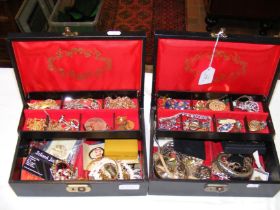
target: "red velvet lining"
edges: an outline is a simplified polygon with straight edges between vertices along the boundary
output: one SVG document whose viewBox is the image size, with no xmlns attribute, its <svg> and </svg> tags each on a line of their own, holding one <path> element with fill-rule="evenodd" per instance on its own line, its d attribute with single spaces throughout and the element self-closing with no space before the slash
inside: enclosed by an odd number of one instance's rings
<svg viewBox="0 0 280 210">
<path fill-rule="evenodd" d="M 157 61 L 156 72 L 156 91 L 161 91 L 165 90 L 176 91 L 209 92 L 222 92 L 243 94 L 268 95 L 278 65 L 280 54 L 280 46 L 259 44 L 238 43 L 226 42 L 219 42 L 217 47 L 216 54 L 212 65 L 216 70 L 213 83 L 205 85 L 197 85 L 201 72 L 208 67 L 211 55 L 215 41 L 205 41 L 166 39 L 158 39 Z"/>
<path fill-rule="evenodd" d="M 38 91 L 66 91 L 123 90 L 141 90 L 142 52 L 142 40 L 84 40 L 82 41 L 14 41 L 12 43 L 20 77 L 25 94 Z"/>
</svg>

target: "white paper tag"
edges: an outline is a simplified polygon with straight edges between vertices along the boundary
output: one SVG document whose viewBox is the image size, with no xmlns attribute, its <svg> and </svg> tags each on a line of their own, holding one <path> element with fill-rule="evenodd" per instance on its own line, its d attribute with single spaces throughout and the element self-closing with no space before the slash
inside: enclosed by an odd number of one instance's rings
<svg viewBox="0 0 280 210">
<path fill-rule="evenodd" d="M 121 184 L 123 185 L 119 185 L 119 190 L 139 190 L 140 189 L 140 185 L 136 184 Z"/>
<path fill-rule="evenodd" d="M 260 185 L 258 184 L 247 184 L 247 188 L 259 188 Z"/>
<path fill-rule="evenodd" d="M 264 171 L 260 169 L 257 169 L 255 168 L 251 177 L 250 180 L 259 181 L 268 181 L 269 177 L 269 173 Z"/>
<path fill-rule="evenodd" d="M 212 83 L 215 72 L 215 69 L 214 68 L 210 66 L 211 67 L 209 67 L 201 73 L 199 80 L 199 83 L 197 84 L 201 85 L 208 84 Z"/>
</svg>

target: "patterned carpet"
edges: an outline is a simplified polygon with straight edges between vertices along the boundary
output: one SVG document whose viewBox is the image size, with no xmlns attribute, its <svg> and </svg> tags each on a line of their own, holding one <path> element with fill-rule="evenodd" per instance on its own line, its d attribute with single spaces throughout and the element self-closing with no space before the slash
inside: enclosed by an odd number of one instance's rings
<svg viewBox="0 0 280 210">
<path fill-rule="evenodd" d="M 186 27 L 185 26 L 185 0 L 104 0 L 103 6 L 101 12 L 100 20 L 98 25 L 98 29 L 102 31 L 112 30 L 131 31 L 137 31 L 142 30 L 146 31 L 147 35 L 146 52 L 146 64 L 152 64 L 153 44 L 154 39 L 153 34 L 155 30 L 161 30 L 184 31 Z"/>
</svg>

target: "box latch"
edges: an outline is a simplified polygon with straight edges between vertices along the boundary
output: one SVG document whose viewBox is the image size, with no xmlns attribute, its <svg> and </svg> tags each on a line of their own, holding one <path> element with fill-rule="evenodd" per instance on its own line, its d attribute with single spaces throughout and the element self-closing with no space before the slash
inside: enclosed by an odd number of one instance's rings
<svg viewBox="0 0 280 210">
<path fill-rule="evenodd" d="M 68 186 L 67 184 L 66 190 L 67 192 L 78 193 L 84 193 L 89 192 L 91 191 L 91 187 L 89 185 L 85 184 L 69 184 Z"/>
<path fill-rule="evenodd" d="M 204 188 L 204 191 L 207 192 L 211 192 L 222 193 L 228 191 L 228 185 L 224 184 L 206 184 Z"/>
</svg>

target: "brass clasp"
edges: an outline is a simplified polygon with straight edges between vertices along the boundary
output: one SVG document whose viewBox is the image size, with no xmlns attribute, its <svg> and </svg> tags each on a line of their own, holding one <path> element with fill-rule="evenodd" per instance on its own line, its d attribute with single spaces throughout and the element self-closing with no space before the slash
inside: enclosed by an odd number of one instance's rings
<svg viewBox="0 0 280 210">
<path fill-rule="evenodd" d="M 89 185 L 85 184 L 69 184 L 68 186 L 67 184 L 66 190 L 67 192 L 78 193 L 84 193 L 89 192 L 91 191 L 91 187 Z"/>
<path fill-rule="evenodd" d="M 204 188 L 204 191 L 209 192 L 222 193 L 228 191 L 228 185 L 224 184 L 206 184 Z"/>
<path fill-rule="evenodd" d="M 227 35 L 225 33 L 226 29 L 225 28 L 221 28 L 219 32 L 217 33 L 213 33 L 209 34 L 212 36 L 210 37 L 217 38 L 219 36 L 222 38 L 227 38 Z"/>
<path fill-rule="evenodd" d="M 78 36 L 79 35 L 78 32 L 72 32 L 70 27 L 66 26 L 63 33 L 61 34 L 64 36 Z"/>
</svg>

